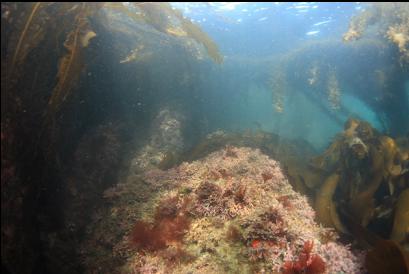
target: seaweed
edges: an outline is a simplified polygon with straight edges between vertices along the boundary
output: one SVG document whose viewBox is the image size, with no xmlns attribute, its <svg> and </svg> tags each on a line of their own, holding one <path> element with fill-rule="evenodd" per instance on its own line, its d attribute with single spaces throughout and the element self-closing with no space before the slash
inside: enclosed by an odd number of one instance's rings
<svg viewBox="0 0 409 274">
<path fill-rule="evenodd" d="M 277 200 L 282 204 L 284 208 L 291 209 L 295 208 L 294 207 L 294 206 L 290 200 L 290 196 L 288 195 L 284 195 L 277 198 Z"/>
<path fill-rule="evenodd" d="M 128 17 L 136 21 L 143 21 L 144 17 L 130 9 L 122 3 L 120 2 L 107 2 L 105 3 L 104 4 L 104 8 L 112 9 L 125 14 Z"/>
<path fill-rule="evenodd" d="M 405 245 L 409 245 L 408 236 L 409 220 L 408 216 L 409 208 L 409 189 L 405 189 L 400 195 L 397 202 L 394 216 L 394 220 L 393 227 L 390 238 L 395 241 L 399 243 L 403 243 L 406 241 Z"/>
<path fill-rule="evenodd" d="M 235 151 L 233 146 L 229 145 L 227 145 L 225 149 L 225 156 L 228 157 L 236 158 L 238 157 L 236 152 Z"/>
<path fill-rule="evenodd" d="M 322 224 L 326 225 L 324 226 L 334 227 L 333 215 L 331 215 L 331 208 L 335 207 L 333 200 L 333 196 L 335 192 L 337 186 L 340 180 L 340 175 L 335 173 L 328 177 L 323 184 L 320 189 L 316 197 L 315 202 L 315 210 L 316 208 L 318 218 Z"/>
<path fill-rule="evenodd" d="M 249 224 L 245 239 L 250 245 L 254 245 L 255 241 L 268 241 L 275 242 L 281 238 L 286 237 L 284 238 L 290 237 L 285 229 L 285 223 L 282 214 L 276 208 L 270 207 L 264 212 L 258 216 L 257 220 Z"/>
<path fill-rule="evenodd" d="M 231 242 L 234 243 L 242 242 L 244 240 L 243 237 L 242 233 L 236 225 L 230 224 L 227 229 L 226 232 L 226 239 Z"/>
<path fill-rule="evenodd" d="M 185 212 L 185 207 L 189 201 L 185 199 L 180 209 L 178 206 L 179 201 L 177 197 L 173 197 L 163 201 L 161 203 L 156 209 L 154 223 L 150 223 L 142 220 L 137 221 L 134 226 L 130 235 L 130 240 L 131 246 L 140 250 L 144 250 L 152 252 L 163 249 L 175 242 L 181 242 L 186 232 L 190 225 L 190 220 Z"/>
<path fill-rule="evenodd" d="M 88 17 L 92 16 L 98 9 L 102 5 L 96 4 L 90 4 L 82 3 L 78 9 L 79 10 L 74 20 L 73 28 L 67 35 L 64 44 L 66 52 L 59 62 L 57 77 L 57 83 L 54 88 L 51 96 L 49 100 L 49 113 L 54 113 L 57 111 L 78 82 L 82 71 L 85 65 L 84 58 L 84 49 L 89 45 L 89 40 L 96 36 L 95 32 L 92 31 L 89 24 Z"/>
<path fill-rule="evenodd" d="M 288 84 L 285 71 L 282 66 L 275 66 L 272 70 L 271 75 L 268 81 L 268 85 L 272 92 L 273 101 L 273 105 L 275 112 L 279 113 L 283 113 L 284 109 L 284 103 L 285 97 L 287 93 L 288 88 Z"/>
<path fill-rule="evenodd" d="M 201 201 L 212 199 L 216 199 L 220 197 L 221 195 L 221 188 L 217 185 L 207 181 L 203 182 L 202 182 L 196 190 L 196 194 Z"/>
<path fill-rule="evenodd" d="M 341 95 L 339 86 L 337 78 L 335 72 L 331 70 L 328 77 L 327 90 L 328 101 L 332 110 L 338 110 L 340 107 L 340 95 Z"/>
<path fill-rule="evenodd" d="M 241 204 L 245 203 L 246 190 L 247 190 L 246 186 L 241 184 L 234 194 L 234 198 L 235 202 Z"/>
<path fill-rule="evenodd" d="M 131 5 L 125 5 L 121 3 L 105 3 L 103 7 L 123 13 L 129 18 L 137 22 L 144 23 L 152 27 L 159 32 L 179 38 L 187 37 L 192 39 L 204 46 L 209 56 L 215 62 L 219 64 L 223 62 L 223 58 L 216 43 L 198 26 L 193 23 L 188 19 L 186 19 L 180 11 L 173 9 L 169 3 L 161 2 L 138 2 Z"/>
<path fill-rule="evenodd" d="M 65 52 L 59 61 L 57 77 L 57 82 L 51 94 L 49 101 L 52 109 L 47 110 L 48 113 L 54 112 L 65 99 L 78 79 L 78 75 L 84 65 L 83 57 L 81 53 L 82 49 L 87 47 L 96 34 L 90 29 L 87 18 L 93 15 L 104 4 L 82 3 L 53 3 L 35 2 L 33 3 L 26 3 L 6 4 L 10 14 L 7 18 L 7 53 L 5 61 L 8 68 L 5 72 L 12 85 L 8 85 L 7 89 L 12 89 L 14 83 L 20 76 L 23 77 L 22 70 L 27 70 L 28 64 L 28 56 L 38 67 L 42 64 L 36 59 L 36 55 L 29 56 L 34 51 L 45 45 L 52 48 L 55 52 L 60 52 L 60 36 L 66 34 L 64 45 Z M 36 75 L 35 80 L 39 77 L 45 78 L 41 75 Z"/>
<path fill-rule="evenodd" d="M 403 201 L 398 197 L 404 193 L 405 185 L 405 162 L 407 158 L 404 146 L 400 147 L 394 139 L 387 136 L 383 136 L 367 122 L 354 119 L 350 119 L 345 123 L 344 132 L 337 137 L 325 152 L 310 163 L 311 167 L 323 175 L 330 174 L 320 187 L 315 197 L 315 207 L 318 218 L 323 225 L 336 228 L 340 232 L 347 233 L 347 229 L 343 226 L 348 224 L 344 218 L 340 219 L 339 214 L 343 208 L 347 208 L 354 221 L 363 227 L 374 228 L 376 223 L 388 218 L 390 223 L 393 222 L 391 214 L 385 218 L 385 212 L 391 212 L 395 206 L 395 217 L 394 224 L 397 230 L 391 232 L 391 238 L 401 242 L 404 241 L 405 233 L 403 227 L 408 225 L 403 214 L 406 206 Z"/>
<path fill-rule="evenodd" d="M 182 263 L 187 263 L 191 262 L 195 260 L 195 256 L 192 255 L 185 250 L 180 247 L 181 246 L 178 246 L 174 247 L 170 247 L 166 249 L 159 252 L 159 255 L 166 260 L 166 264 L 168 268 L 178 265 Z"/>
<path fill-rule="evenodd" d="M 174 166 L 179 163 L 179 155 L 176 153 L 178 152 L 167 151 L 169 152 L 166 152 L 164 157 L 158 165 L 158 168 L 162 170 L 166 170 Z"/>
<path fill-rule="evenodd" d="M 271 207 L 265 211 L 258 215 L 256 219 L 250 220 L 242 223 L 242 227 L 244 227 L 244 239 L 248 247 L 248 253 L 250 261 L 263 261 L 267 262 L 277 252 L 277 248 L 285 251 L 286 243 L 293 241 L 293 235 L 286 228 L 287 225 L 284 221 L 282 213 L 277 208 Z"/>
<path fill-rule="evenodd" d="M 223 62 L 223 58 L 216 43 L 199 27 L 184 17 L 180 11 L 174 9 L 167 3 L 154 3 L 147 2 L 143 3 L 136 3 L 135 6 L 139 8 L 143 12 L 145 21 L 159 31 L 165 33 L 175 36 L 186 36 L 193 39 L 204 46 L 208 54 L 215 62 L 219 64 Z M 178 22 L 176 23 L 171 20 L 172 18 L 176 18 Z"/>
<path fill-rule="evenodd" d="M 221 174 L 222 178 L 226 180 L 227 179 L 230 177 L 231 177 L 231 175 L 226 169 L 222 168 L 218 169 L 218 172 Z"/>
<path fill-rule="evenodd" d="M 390 42 L 396 45 L 400 53 L 401 60 L 405 63 L 409 63 L 409 5 L 406 3 L 373 3 L 371 6 L 351 19 L 348 31 L 343 36 L 343 40 L 347 42 L 360 39 L 371 26 L 375 26 L 377 32 L 381 34 L 381 39 L 386 39 Z"/>
<path fill-rule="evenodd" d="M 45 35 L 45 27 L 47 20 L 47 16 L 42 12 L 45 6 L 50 5 L 46 3 L 36 2 L 34 3 L 23 3 L 17 4 L 17 8 L 14 12 L 17 18 L 13 19 L 13 27 L 9 45 L 8 46 L 10 50 L 10 56 L 12 55 L 10 62 L 10 70 L 9 75 L 13 75 L 16 68 L 25 62 L 26 58 L 32 49 L 37 47 L 41 42 Z"/>
<path fill-rule="evenodd" d="M 303 248 L 299 255 L 298 259 L 294 261 L 288 261 L 284 263 L 283 268 L 283 274 L 296 274 L 300 273 L 313 274 L 317 274 L 324 273 L 326 268 L 325 263 L 321 257 L 317 254 L 311 255 L 312 250 L 313 246 L 313 241 L 305 241 Z"/>
<path fill-rule="evenodd" d="M 202 44 L 206 49 L 209 55 L 215 62 L 219 64 L 223 62 L 223 58 L 219 51 L 217 44 L 203 31 L 202 31 L 200 27 L 194 24 L 189 20 L 185 19 L 180 12 L 175 11 L 176 16 L 180 19 L 182 24 L 182 28 L 187 32 L 188 36 L 192 38 L 196 41 Z"/>
<path fill-rule="evenodd" d="M 265 182 L 273 178 L 274 176 L 274 174 L 268 172 L 264 172 L 260 175 L 262 176 L 264 182 Z"/>
<path fill-rule="evenodd" d="M 179 200 L 177 196 L 173 197 L 171 197 L 164 200 L 158 205 L 155 216 L 155 220 L 160 220 L 166 218 L 173 218 L 177 216 L 178 208 L 178 202 Z"/>
<path fill-rule="evenodd" d="M 407 256 L 407 252 L 394 241 L 390 240 L 381 240 L 376 243 L 374 249 L 368 251 L 365 261 L 365 266 L 369 273 L 379 274 L 386 273 L 407 274 L 409 270 L 409 262 Z"/>
</svg>

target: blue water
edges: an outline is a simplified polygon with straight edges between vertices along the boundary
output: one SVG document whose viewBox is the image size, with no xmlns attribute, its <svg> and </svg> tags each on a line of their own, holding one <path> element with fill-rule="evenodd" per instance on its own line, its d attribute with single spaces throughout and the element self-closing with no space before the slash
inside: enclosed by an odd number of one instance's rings
<svg viewBox="0 0 409 274">
<path fill-rule="evenodd" d="M 213 83 L 207 92 L 206 104 L 209 120 L 214 129 L 222 128 L 231 130 L 260 129 L 276 133 L 288 138 L 306 140 L 319 150 L 324 149 L 335 134 L 339 133 L 343 127 L 343 122 L 352 116 L 369 122 L 380 131 L 389 131 L 379 114 L 372 106 L 376 105 L 376 97 L 382 97 L 382 89 L 373 76 L 374 71 L 381 71 L 390 58 L 387 54 L 381 54 L 376 43 L 362 44 L 363 51 L 342 42 L 342 35 L 347 31 L 350 18 L 365 9 L 365 3 L 332 3 L 302 2 L 300 3 L 172 3 L 174 7 L 182 10 L 184 15 L 202 27 L 218 44 L 225 60 L 223 65 L 215 69 L 214 74 L 209 77 Z M 284 64 L 288 66 L 284 72 L 286 79 L 291 85 L 285 92 L 282 101 L 284 111 L 277 113 L 274 109 L 274 95 L 268 79 L 275 73 L 274 69 L 280 68 Z M 335 71 L 338 81 L 340 110 L 332 110 L 329 106 L 326 92 L 326 80 L 331 70 Z M 318 88 L 307 84 L 308 72 L 317 63 L 320 67 L 321 84 Z M 217 80 L 220 75 L 224 75 L 222 79 Z"/>
<path fill-rule="evenodd" d="M 222 52 L 226 55 L 264 56 L 276 53 L 282 53 L 310 40 L 334 37 L 340 39 L 347 28 L 349 20 L 353 15 L 364 8 L 364 4 L 354 3 L 319 3 L 315 2 L 285 3 L 265 3 L 173 3 L 173 6 L 182 10 L 186 17 L 201 25 L 206 32 L 219 43 Z"/>
</svg>

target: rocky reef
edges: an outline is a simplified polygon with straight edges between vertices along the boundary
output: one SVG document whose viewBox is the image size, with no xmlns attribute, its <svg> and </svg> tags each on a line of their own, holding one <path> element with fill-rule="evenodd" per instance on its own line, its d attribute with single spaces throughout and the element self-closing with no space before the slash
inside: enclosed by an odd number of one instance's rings
<svg viewBox="0 0 409 274">
<path fill-rule="evenodd" d="M 306 197 L 294 191 L 283 172 L 278 162 L 261 153 L 258 149 L 227 146 L 191 163 L 185 162 L 178 166 L 165 171 L 153 169 L 106 190 L 104 196 L 107 202 L 107 207 L 96 212 L 93 221 L 87 229 L 87 235 L 81 249 L 85 269 L 89 272 L 97 272 L 103 269 L 112 273 L 298 273 L 363 273 L 363 252 L 351 251 L 351 247 L 340 242 L 336 231 L 318 225 L 315 220 L 315 212 L 309 204 Z"/>
<path fill-rule="evenodd" d="M 131 165 L 132 165 L 131 169 L 142 171 L 157 167 L 166 168 L 174 159 L 178 155 L 183 151 L 185 141 L 183 137 L 183 126 L 186 119 L 182 113 L 170 107 L 162 107 L 158 112 L 152 123 L 148 132 L 149 138 L 134 155 Z"/>
</svg>

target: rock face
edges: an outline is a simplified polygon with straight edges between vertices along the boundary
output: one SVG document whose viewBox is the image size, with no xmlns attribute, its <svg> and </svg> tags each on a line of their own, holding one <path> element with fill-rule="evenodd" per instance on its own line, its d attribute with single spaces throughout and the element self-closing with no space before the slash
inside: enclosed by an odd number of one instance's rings
<svg viewBox="0 0 409 274">
<path fill-rule="evenodd" d="M 112 273 L 287 273 L 363 273 L 362 254 L 356 255 L 346 246 L 337 241 L 338 236 L 335 231 L 320 226 L 314 221 L 315 213 L 304 196 L 294 191 L 282 172 L 278 162 L 269 158 L 256 149 L 229 147 L 215 152 L 200 160 L 189 163 L 184 163 L 177 167 L 164 171 L 152 169 L 138 179 L 130 180 L 106 191 L 105 196 L 111 206 L 104 212 L 96 212 L 95 222 L 89 226 L 89 236 L 82 249 L 86 269 L 91 272 L 101 267 L 108 269 Z M 101 259 L 101 254 L 105 254 L 105 259 Z M 104 245 L 99 244 L 103 238 Z"/>
<path fill-rule="evenodd" d="M 132 162 L 132 168 L 138 171 L 147 170 L 159 166 L 166 161 L 166 157 L 172 157 L 170 156 L 181 152 L 184 146 L 183 129 L 183 124 L 185 117 L 179 112 L 170 107 L 162 107 L 158 112 L 152 123 L 149 134 L 149 139 L 136 154 Z"/>
</svg>

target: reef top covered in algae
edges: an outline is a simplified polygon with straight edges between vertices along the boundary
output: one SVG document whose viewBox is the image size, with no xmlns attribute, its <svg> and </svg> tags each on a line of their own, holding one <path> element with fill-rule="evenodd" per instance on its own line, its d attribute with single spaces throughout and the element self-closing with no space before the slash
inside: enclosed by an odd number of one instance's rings
<svg viewBox="0 0 409 274">
<path fill-rule="evenodd" d="M 226 146 L 225 148 L 212 153 L 200 160 L 182 164 L 166 171 L 155 169 L 148 171 L 142 176 L 130 176 L 122 183 L 105 191 L 104 196 L 111 206 L 103 212 L 97 212 L 93 224 L 89 225 L 88 239 L 82 249 L 85 268 L 91 272 L 103 267 L 113 273 L 358 273 L 363 272 L 363 254 L 359 252 L 352 252 L 351 248 L 339 242 L 337 233 L 333 229 L 324 228 L 316 223 L 314 211 L 309 204 L 306 197 L 294 191 L 282 171 L 279 163 L 263 154 L 257 149 Z M 109 259 L 102 259 L 101 254 L 110 254 Z"/>
</svg>

